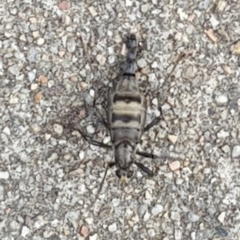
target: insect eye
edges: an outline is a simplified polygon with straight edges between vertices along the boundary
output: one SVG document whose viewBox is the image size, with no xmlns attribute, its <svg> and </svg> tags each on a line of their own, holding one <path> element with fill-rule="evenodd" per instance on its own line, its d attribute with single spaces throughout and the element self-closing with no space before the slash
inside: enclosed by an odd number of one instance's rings
<svg viewBox="0 0 240 240">
<path fill-rule="evenodd" d="M 127 176 L 127 178 L 131 178 L 133 174 L 133 171 L 128 171 Z"/>
<path fill-rule="evenodd" d="M 121 178 L 121 175 L 120 170 L 116 170 L 116 174 L 118 178 Z"/>
</svg>

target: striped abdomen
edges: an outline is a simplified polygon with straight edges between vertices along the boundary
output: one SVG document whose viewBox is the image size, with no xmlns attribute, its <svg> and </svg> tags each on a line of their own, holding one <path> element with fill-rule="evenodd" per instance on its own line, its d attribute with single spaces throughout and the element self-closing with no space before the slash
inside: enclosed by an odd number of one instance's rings
<svg viewBox="0 0 240 240">
<path fill-rule="evenodd" d="M 138 92 L 134 93 L 128 92 L 115 92 L 110 95 L 109 114 L 109 119 L 111 135 L 113 144 L 119 141 L 127 140 L 136 143 L 140 140 L 145 123 L 146 115 L 146 102 L 144 97 Z"/>
</svg>

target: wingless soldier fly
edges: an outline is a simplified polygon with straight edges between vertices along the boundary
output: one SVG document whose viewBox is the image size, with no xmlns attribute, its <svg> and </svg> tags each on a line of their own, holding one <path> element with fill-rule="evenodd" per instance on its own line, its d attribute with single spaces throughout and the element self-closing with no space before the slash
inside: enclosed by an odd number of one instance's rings
<svg viewBox="0 0 240 240">
<path fill-rule="evenodd" d="M 138 44 L 135 35 L 132 34 L 126 37 L 127 57 L 125 70 L 123 74 L 117 78 L 117 80 L 113 87 L 109 92 L 108 97 L 108 123 L 106 123 L 100 113 L 96 112 L 110 132 L 112 144 L 112 146 L 93 140 L 82 134 L 85 139 L 91 144 L 106 148 L 112 148 L 114 152 L 115 161 L 109 163 L 100 186 L 99 192 L 100 192 L 109 167 L 117 166 L 116 175 L 124 182 L 133 175 L 133 171 L 131 167 L 133 163 L 144 172 L 150 176 L 154 175 L 152 171 L 141 163 L 136 161 L 135 160 L 135 155 L 138 154 L 147 157 L 155 158 L 156 157 L 152 154 L 137 151 L 137 147 L 144 132 L 149 130 L 149 129 L 160 121 L 161 116 L 157 117 L 145 127 L 147 107 L 146 100 L 144 94 L 139 91 L 138 83 L 135 77 L 135 68 Z"/>
</svg>

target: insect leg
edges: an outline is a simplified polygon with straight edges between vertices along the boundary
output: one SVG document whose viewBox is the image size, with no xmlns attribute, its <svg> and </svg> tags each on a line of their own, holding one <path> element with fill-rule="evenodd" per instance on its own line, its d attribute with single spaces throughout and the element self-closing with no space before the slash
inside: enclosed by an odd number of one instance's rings
<svg viewBox="0 0 240 240">
<path fill-rule="evenodd" d="M 148 168 L 141 163 L 139 162 L 134 162 L 134 164 L 144 172 L 148 174 L 150 177 L 154 176 L 154 173 Z"/>
<path fill-rule="evenodd" d="M 111 145 L 105 144 L 101 142 L 91 139 L 90 137 L 85 135 L 85 136 L 82 135 L 86 141 L 90 144 L 100 147 L 108 149 L 110 149 L 113 147 Z"/>
<path fill-rule="evenodd" d="M 100 193 L 105 179 L 107 174 L 108 169 L 112 167 L 117 163 L 115 162 L 112 162 L 108 163 L 108 164 L 105 171 L 104 176 L 101 182 L 99 189 L 97 193 L 96 198 L 97 200 L 99 193 Z"/>
<path fill-rule="evenodd" d="M 144 132 L 146 132 L 147 131 L 155 125 L 159 123 L 162 118 L 162 111 L 160 107 L 159 111 L 160 109 L 160 116 L 157 117 L 152 120 L 152 122 L 151 122 L 144 128 Z"/>
<path fill-rule="evenodd" d="M 157 156 L 151 153 L 145 152 L 143 152 L 137 151 L 136 154 L 141 156 L 154 159 L 160 157 L 158 156 Z"/>
<path fill-rule="evenodd" d="M 104 125 L 107 130 L 109 130 L 109 125 L 107 121 L 105 120 L 103 116 L 100 112 L 96 106 L 96 96 L 94 96 L 93 107 L 94 107 L 94 111 L 97 116 L 101 121 Z M 105 110 L 105 114 L 107 112 L 106 109 L 106 107 L 103 107 L 103 109 Z M 100 88 L 99 90 L 100 92 L 102 88 Z"/>
<path fill-rule="evenodd" d="M 162 112 L 161 108 L 159 108 L 160 114 L 161 115 L 157 117 L 150 123 L 144 128 L 144 132 L 148 131 L 149 129 L 158 123 L 159 123 L 160 119 L 161 121 L 162 116 Z M 170 77 L 173 72 L 177 66 L 178 64 L 186 55 L 185 53 L 181 53 L 178 57 L 177 60 L 176 60 L 172 70 L 171 71 L 166 78 L 165 82 L 166 81 L 170 78 Z"/>
<path fill-rule="evenodd" d="M 104 148 L 109 149 L 113 148 L 112 147 L 111 145 L 105 144 L 101 142 L 94 140 L 89 136 L 84 134 L 81 129 L 77 128 L 75 128 L 73 129 L 79 132 L 80 132 L 81 136 L 90 144 Z"/>
<path fill-rule="evenodd" d="M 99 119 L 101 120 L 107 130 L 109 129 L 108 123 L 107 123 L 101 114 L 96 107 L 95 109 L 94 107 L 94 111 Z"/>
</svg>

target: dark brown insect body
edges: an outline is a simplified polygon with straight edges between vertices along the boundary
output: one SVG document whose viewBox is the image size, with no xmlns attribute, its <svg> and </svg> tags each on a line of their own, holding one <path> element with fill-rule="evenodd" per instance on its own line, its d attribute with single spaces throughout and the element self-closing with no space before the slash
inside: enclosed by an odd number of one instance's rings
<svg viewBox="0 0 240 240">
<path fill-rule="evenodd" d="M 117 82 L 109 94 L 108 105 L 108 120 L 115 158 L 115 162 L 118 169 L 116 173 L 118 177 L 124 179 L 132 176 L 133 172 L 129 167 L 134 163 L 137 146 L 144 131 L 146 116 L 146 100 L 143 94 L 139 93 L 138 83 L 135 78 L 135 65 L 137 50 L 137 43 L 135 35 L 131 35 L 126 39 L 126 44 L 128 51 L 127 55 L 126 68 L 124 74 L 118 78 Z"/>
<path fill-rule="evenodd" d="M 145 96 L 139 91 L 138 83 L 135 77 L 135 64 L 137 53 L 137 41 L 135 35 L 131 34 L 126 39 L 126 44 L 128 51 L 127 56 L 126 67 L 124 73 L 118 77 L 116 82 L 113 84 L 113 88 L 109 91 L 108 100 L 108 122 L 106 122 L 96 108 L 95 111 L 99 118 L 101 119 L 105 126 L 110 132 L 112 145 L 105 144 L 101 142 L 97 141 L 86 135 L 85 135 L 80 131 L 83 137 L 91 144 L 105 148 L 112 148 L 114 152 L 114 161 L 110 162 L 107 167 L 97 195 L 100 192 L 109 167 L 117 166 L 116 175 L 123 181 L 132 176 L 134 171 L 130 168 L 134 164 L 139 168 L 150 176 L 153 176 L 153 172 L 141 163 L 135 160 L 135 154 L 153 159 L 159 157 L 150 153 L 137 151 L 137 147 L 143 133 L 147 131 L 161 120 L 161 115 L 155 118 L 145 127 L 146 117 L 146 111 L 147 109 Z M 173 68 L 172 73 L 178 63 L 186 54 L 181 54 L 178 58 Z M 175 155 L 174 157 L 168 156 L 176 160 Z M 170 75 L 165 79 L 167 80 Z M 161 108 L 159 108 L 159 109 L 161 113 Z"/>
</svg>

